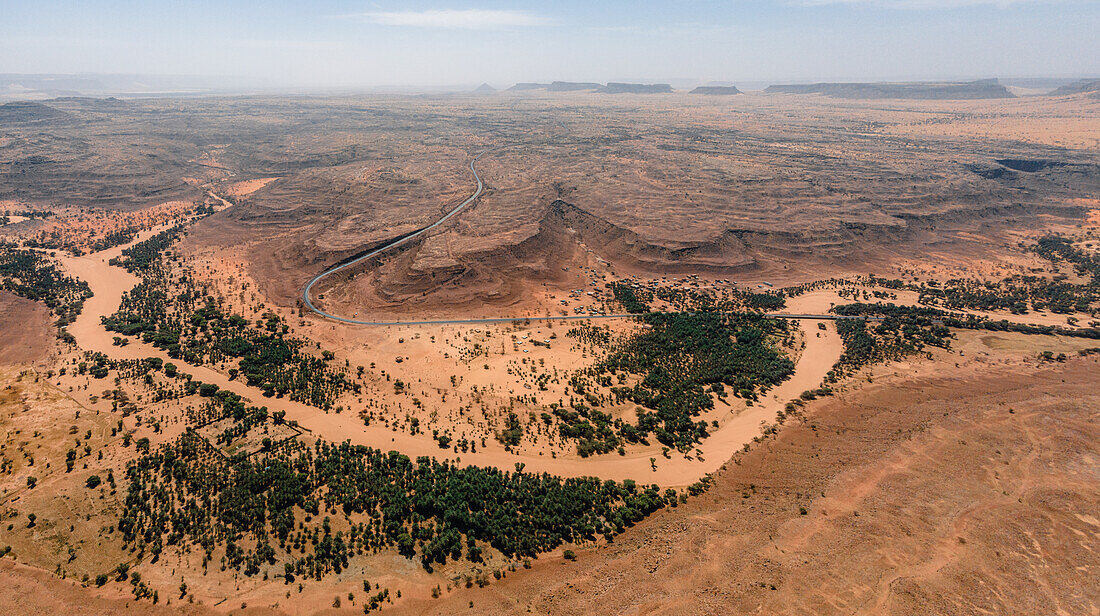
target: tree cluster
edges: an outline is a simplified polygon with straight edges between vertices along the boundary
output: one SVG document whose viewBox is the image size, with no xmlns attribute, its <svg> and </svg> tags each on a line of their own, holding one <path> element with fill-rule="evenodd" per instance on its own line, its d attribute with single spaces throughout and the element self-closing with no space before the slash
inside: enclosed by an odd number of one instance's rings
<svg viewBox="0 0 1100 616">
<path fill-rule="evenodd" d="M 238 366 L 231 374 L 240 373 L 249 385 L 261 388 L 267 396 L 283 396 L 329 410 L 343 392 L 359 390 L 360 386 L 347 377 L 347 369 L 333 365 L 331 356 L 326 354 L 319 357 L 306 352 L 307 341 L 289 336 L 287 325 L 273 312 L 254 323 L 222 308 L 218 301 L 183 272 L 171 271 L 162 252 L 183 233 L 179 226 L 160 233 L 127 249 L 116 263 L 141 276 L 142 281 L 124 296 L 118 311 L 103 321 L 107 329 L 128 336 L 140 336 L 142 340 L 166 351 L 170 357 L 197 365 L 236 360 Z"/>
<path fill-rule="evenodd" d="M 82 310 L 84 301 L 93 295 L 87 283 L 63 274 L 52 261 L 40 252 L 20 249 L 7 245 L 0 245 L 0 288 L 19 296 L 44 303 L 58 318 L 57 325 L 62 327 L 72 322 Z"/>
<path fill-rule="evenodd" d="M 240 455 L 227 459 L 196 433 L 188 432 L 175 441 L 142 456 L 127 467 L 128 488 L 118 526 L 126 543 L 142 556 L 158 557 L 167 545 L 194 545 L 205 551 L 207 562 L 221 551 L 225 564 L 250 576 L 279 563 L 287 584 L 299 577 L 319 579 L 328 573 L 340 573 L 354 556 L 393 548 L 409 558 L 418 557 L 425 568 L 462 558 L 479 563 L 487 545 L 510 558 L 533 557 L 566 543 L 580 544 L 613 537 L 657 509 L 678 503 L 676 491 L 588 478 L 570 478 L 460 466 L 423 457 L 413 460 L 399 453 L 320 441 L 311 447 L 293 439 L 251 456 Z M 245 406 L 228 391 L 213 396 L 244 429 L 268 421 L 266 410 Z"/>
<path fill-rule="evenodd" d="M 571 380 L 571 387 L 583 400 L 571 404 L 572 410 L 554 406 L 553 411 L 561 421 L 559 429 L 564 437 L 578 439 L 578 451 L 583 454 L 604 453 L 627 443 L 647 443 L 651 433 L 662 444 L 685 452 L 708 435 L 707 422 L 695 420 L 699 414 L 713 407 L 712 393 L 722 397 L 729 386 L 735 396 L 753 400 L 762 392 L 787 378 L 793 372 L 793 362 L 774 346 L 771 339 L 786 332 L 788 323 L 751 314 L 705 312 L 701 313 L 648 313 L 642 317 L 648 327 L 614 344 L 607 358 L 577 375 Z M 601 387 L 610 390 L 613 402 L 629 401 L 639 405 L 636 424 L 616 419 L 594 409 L 607 401 L 594 393 Z M 626 386 L 630 374 L 637 383 Z"/>
</svg>

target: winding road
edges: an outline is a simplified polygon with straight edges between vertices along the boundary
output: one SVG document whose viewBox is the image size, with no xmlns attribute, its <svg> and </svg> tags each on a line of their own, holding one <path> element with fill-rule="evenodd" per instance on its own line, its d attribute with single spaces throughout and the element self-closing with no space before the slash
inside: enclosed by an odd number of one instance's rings
<svg viewBox="0 0 1100 616">
<path fill-rule="evenodd" d="M 354 319 L 332 314 L 317 307 L 311 299 L 311 291 L 314 285 L 326 277 L 351 267 L 385 252 L 402 246 L 445 223 L 480 197 L 484 190 L 484 184 L 474 165 L 484 154 L 511 146 L 506 145 L 483 150 L 473 157 L 468 166 L 476 181 L 476 190 L 460 204 L 449 211 L 437 221 L 410 234 L 388 243 L 355 259 L 331 268 L 312 278 L 304 288 L 302 296 L 303 303 L 312 311 L 326 318 L 348 324 L 377 326 L 384 325 L 448 324 L 452 323 L 521 321 L 523 318 L 510 318 L 471 320 L 409 321 L 393 322 L 377 322 Z"/>
<path fill-rule="evenodd" d="M 371 321 L 351 318 L 333 314 L 320 308 L 313 303 L 311 293 L 314 286 L 325 278 L 363 262 L 383 253 L 403 246 L 445 223 L 479 198 L 484 191 L 484 184 L 474 164 L 487 153 L 518 145 L 512 144 L 482 150 L 473 157 L 468 166 L 476 182 L 476 189 L 470 196 L 435 222 L 412 233 L 392 241 L 361 256 L 328 269 L 309 280 L 303 290 L 302 301 L 313 312 L 325 318 L 346 324 L 370 326 L 435 325 L 581 320 L 594 319 L 616 319 L 638 317 L 637 313 L 626 313 L 583 315 L 537 316 L 482 318 L 467 318 L 401 321 Z M 808 314 L 764 313 L 764 317 L 797 320 L 881 320 L 881 317 L 835 315 L 831 314 Z"/>
</svg>

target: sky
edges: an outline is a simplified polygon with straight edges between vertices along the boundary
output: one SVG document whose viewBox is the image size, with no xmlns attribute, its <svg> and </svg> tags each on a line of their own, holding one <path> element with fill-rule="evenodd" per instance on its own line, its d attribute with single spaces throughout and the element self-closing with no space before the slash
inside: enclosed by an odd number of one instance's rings
<svg viewBox="0 0 1100 616">
<path fill-rule="evenodd" d="M 687 80 L 740 82 L 859 81 L 1100 75 L 1100 0 L 570 0 L 461 2 L 444 0 L 308 1 L 0 0 L 0 73 L 128 73 L 234 77 L 251 84 L 315 88 L 447 85 L 488 82 L 499 87 L 519 81 Z"/>
</svg>

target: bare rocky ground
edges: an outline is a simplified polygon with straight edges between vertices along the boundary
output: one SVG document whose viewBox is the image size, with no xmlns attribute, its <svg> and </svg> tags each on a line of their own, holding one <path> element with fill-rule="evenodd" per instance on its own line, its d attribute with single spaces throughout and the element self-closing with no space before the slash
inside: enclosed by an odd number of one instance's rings
<svg viewBox="0 0 1100 616">
<path fill-rule="evenodd" d="M 324 267 L 429 223 L 472 191 L 467 162 L 473 153 L 498 146 L 480 162 L 488 190 L 482 200 L 445 230 L 412 246 L 375 276 L 360 276 L 337 300 L 383 310 L 516 304 L 531 294 L 527 280 L 568 287 L 560 269 L 588 249 L 630 271 L 735 274 L 785 283 L 893 267 L 900 252 L 910 257 L 952 251 L 997 257 L 1004 227 L 1036 226 L 1048 218 L 1079 217 L 1100 186 L 1098 103 L 1084 96 L 966 101 L 851 101 L 812 96 L 752 94 L 734 97 L 604 95 L 580 93 L 504 93 L 493 97 L 215 98 L 179 102 L 168 99 L 103 103 L 70 99 L 48 102 L 41 121 L 9 123 L 0 138 L 0 201 L 41 208 L 58 206 L 131 209 L 178 200 L 201 200 L 206 184 L 241 204 L 202 223 L 191 238 L 196 245 L 247 248 L 250 272 L 270 299 L 292 307 L 304 281 Z"/>
<path fill-rule="evenodd" d="M 376 272 L 339 285 L 330 302 L 385 312 L 430 311 L 444 305 L 465 308 L 523 303 L 532 295 L 527 280 L 567 289 L 570 282 L 562 272 L 589 251 L 636 274 L 697 273 L 795 283 L 836 275 L 891 270 L 901 253 L 916 258 L 939 252 L 997 259 L 1006 228 L 1039 225 L 1041 217 L 1079 217 L 1083 198 L 1100 182 L 1094 131 L 1077 122 L 1080 109 L 1044 100 L 1021 101 L 849 103 L 789 96 L 751 96 L 725 102 L 644 98 L 611 101 L 581 96 L 522 98 L 493 110 L 498 120 L 491 138 L 478 139 L 450 130 L 452 148 L 393 150 L 394 161 L 329 168 L 319 191 L 316 172 L 283 178 L 255 194 L 246 207 L 206 222 L 202 243 L 231 245 L 254 238 L 251 272 L 267 295 L 279 303 L 293 304 L 303 281 L 328 264 L 421 226 L 470 192 L 472 184 L 464 165 L 468 155 L 490 145 L 519 144 L 488 154 L 478 162 L 489 192 L 453 224 L 388 259 Z M 997 160 L 1054 160 L 1071 164 L 1020 172 Z M 402 133 L 402 147 L 411 148 L 419 137 Z M 436 106 L 434 113 L 455 113 L 447 107 Z M 417 198 L 425 190 L 435 198 Z"/>
</svg>

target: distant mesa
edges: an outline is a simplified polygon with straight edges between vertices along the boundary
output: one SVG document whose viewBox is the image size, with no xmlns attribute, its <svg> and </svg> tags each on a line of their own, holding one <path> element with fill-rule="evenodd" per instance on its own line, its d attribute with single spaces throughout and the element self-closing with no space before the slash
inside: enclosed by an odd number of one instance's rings
<svg viewBox="0 0 1100 616">
<path fill-rule="evenodd" d="M 17 101 L 0 105 L 0 124 L 9 123 L 30 123 L 63 121 L 72 118 L 70 114 L 40 103 L 27 101 Z"/>
<path fill-rule="evenodd" d="M 1100 79 L 1084 79 L 1060 87 L 1050 92 L 1048 96 L 1065 96 L 1083 93 L 1100 93 Z"/>
<path fill-rule="evenodd" d="M 615 94 L 622 93 L 646 94 L 661 93 L 669 93 L 673 91 L 670 84 L 642 84 L 626 83 L 610 82 L 605 86 L 601 87 L 598 92 Z"/>
<path fill-rule="evenodd" d="M 995 79 L 987 79 L 965 82 L 926 82 L 832 83 L 773 85 L 765 89 L 764 93 L 819 94 L 836 98 L 857 99 L 902 99 L 925 100 L 964 100 L 1014 98 L 1013 94 Z"/>
<path fill-rule="evenodd" d="M 70 103 L 94 106 L 128 106 L 130 103 L 113 96 L 105 97 L 83 96 L 63 96 L 52 99 L 48 102 L 65 103 Z"/>
<path fill-rule="evenodd" d="M 517 83 L 511 87 L 508 91 L 522 91 L 543 90 L 551 92 L 571 92 L 584 91 L 606 93 L 633 93 L 644 94 L 673 92 L 670 84 L 644 84 L 609 82 L 605 85 L 593 82 L 577 82 L 555 81 L 550 83 L 523 82 Z"/>
<path fill-rule="evenodd" d="M 98 111 L 106 112 L 126 109 L 130 107 L 132 103 L 113 97 L 98 97 L 69 96 L 65 97 L 60 97 L 46 101 L 71 108 L 76 107 L 81 110 Z"/>
<path fill-rule="evenodd" d="M 99 78 L 84 77 L 75 75 L 36 75 L 0 74 L 0 92 L 5 90 L 27 94 L 32 93 L 51 97 L 66 96 L 76 96 L 84 92 L 100 91 L 104 90 L 104 85 Z"/>
<path fill-rule="evenodd" d="M 554 92 L 589 91 L 595 91 L 602 87 L 601 84 L 593 82 L 578 82 L 554 81 L 549 84 L 545 83 L 525 82 L 517 83 L 508 90 L 513 91 L 544 90 Z"/>
<path fill-rule="evenodd" d="M 487 83 L 483 83 L 472 91 L 477 94 L 490 94 L 494 93 L 498 90 Z"/>
<path fill-rule="evenodd" d="M 598 90 L 602 84 L 589 82 L 576 82 L 554 81 L 547 87 L 548 91 L 556 92 L 579 91 Z"/>
<path fill-rule="evenodd" d="M 511 91 L 516 91 L 539 90 L 548 88 L 549 84 L 529 82 L 521 82 L 514 85 L 507 90 Z"/>
<path fill-rule="evenodd" d="M 692 94 L 717 95 L 734 95 L 743 93 L 736 86 L 699 86 L 689 92 Z"/>
</svg>

